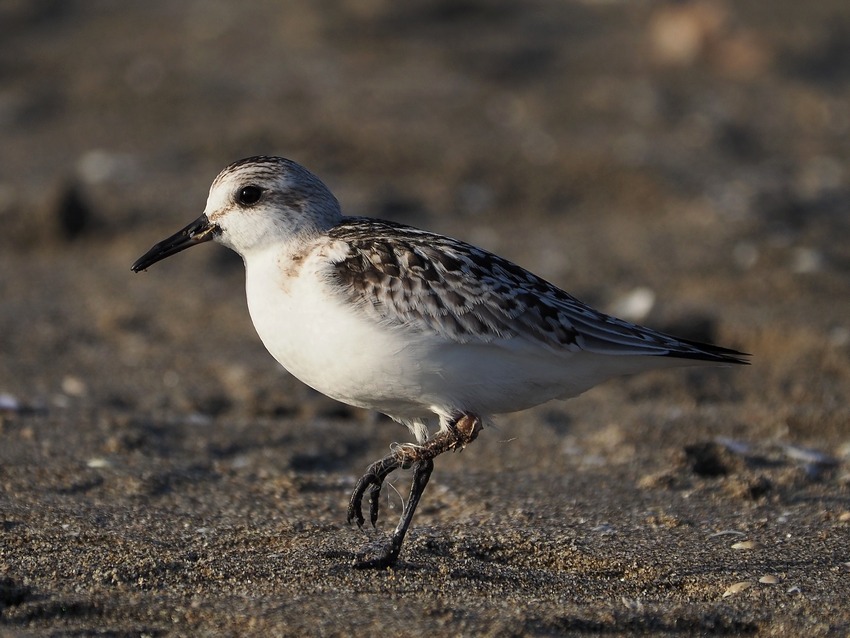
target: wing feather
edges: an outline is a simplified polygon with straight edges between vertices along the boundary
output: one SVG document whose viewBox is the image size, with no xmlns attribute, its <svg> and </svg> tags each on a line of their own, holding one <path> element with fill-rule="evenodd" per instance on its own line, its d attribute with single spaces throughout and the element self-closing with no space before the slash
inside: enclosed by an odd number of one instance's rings
<svg viewBox="0 0 850 638">
<path fill-rule="evenodd" d="M 680 339 L 606 315 L 593 309 L 556 286 L 503 258 L 460 241 L 388 221 L 349 217 L 330 231 L 330 237 L 347 245 L 347 253 L 333 264 L 328 276 L 330 283 L 376 322 L 434 334 L 458 343 L 489 343 L 497 341 L 528 340 L 554 351 L 583 350 L 602 354 L 670 356 L 730 363 L 745 363 L 744 354 L 737 351 Z"/>
</svg>

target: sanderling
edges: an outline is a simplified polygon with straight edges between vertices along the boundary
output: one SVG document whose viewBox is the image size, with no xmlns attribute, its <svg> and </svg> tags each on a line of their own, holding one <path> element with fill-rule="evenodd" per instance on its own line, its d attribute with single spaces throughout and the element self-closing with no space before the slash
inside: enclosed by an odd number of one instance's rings
<svg viewBox="0 0 850 638">
<path fill-rule="evenodd" d="M 404 444 L 370 466 L 356 484 L 348 506 L 348 522 L 365 523 L 361 504 L 368 491 L 370 522 L 378 520 L 380 491 L 387 476 L 398 468 L 413 468 L 413 484 L 399 522 L 388 540 L 358 556 L 356 566 L 385 568 L 395 563 L 416 508 L 432 472 L 436 456 L 448 450 L 461 450 L 474 439 L 491 415 L 518 411 L 555 399 L 568 399 L 611 377 L 679 365 L 747 363 L 745 353 L 670 336 L 600 313 L 539 277 L 505 259 L 464 242 L 389 221 L 342 215 L 336 198 L 316 176 L 292 160 L 265 156 L 243 159 L 225 168 L 212 183 L 204 214 L 183 229 L 153 247 L 131 266 L 135 273 L 191 246 L 213 239 L 239 253 L 245 264 L 248 307 L 256 330 L 271 355 L 294 376 L 325 395 L 345 403 L 382 412 L 411 429 L 417 443 Z"/>
</svg>

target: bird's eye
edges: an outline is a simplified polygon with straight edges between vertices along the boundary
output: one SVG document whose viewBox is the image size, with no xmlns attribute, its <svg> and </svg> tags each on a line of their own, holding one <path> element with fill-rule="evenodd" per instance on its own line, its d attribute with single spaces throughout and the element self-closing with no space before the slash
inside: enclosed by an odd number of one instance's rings
<svg viewBox="0 0 850 638">
<path fill-rule="evenodd" d="M 236 197 L 237 202 L 242 205 L 251 206 L 259 201 L 263 193 L 263 189 L 257 186 L 249 185 L 238 190 Z"/>
</svg>

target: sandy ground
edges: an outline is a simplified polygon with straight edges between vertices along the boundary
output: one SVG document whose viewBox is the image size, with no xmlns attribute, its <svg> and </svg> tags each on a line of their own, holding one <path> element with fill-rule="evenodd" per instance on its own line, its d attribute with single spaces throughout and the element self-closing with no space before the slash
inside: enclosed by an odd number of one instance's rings
<svg viewBox="0 0 850 638">
<path fill-rule="evenodd" d="M 844 0 L 663 3 L 528 1 L 269 3 L 165 2 L 9 1 L 0 6 L 0 635 L 395 635 L 730 634 L 842 636 L 850 632 L 850 188 L 850 6 Z M 441 457 L 398 566 L 387 572 L 354 571 L 350 559 L 371 537 L 344 523 L 347 498 L 357 476 L 406 432 L 383 417 L 335 404 L 299 384 L 276 366 L 255 336 L 245 308 L 241 262 L 219 246 L 203 246 L 134 276 L 128 266 L 147 248 L 200 214 L 211 178 L 231 160 L 260 153 L 289 155 L 324 177 L 349 213 L 391 218 L 457 236 L 503 254 L 599 307 L 686 336 L 753 352 L 750 368 L 671 371 L 611 382 L 569 402 L 502 417 L 463 453 Z M 379 534 L 393 526 L 409 477 L 399 474 L 387 492 Z"/>
</svg>

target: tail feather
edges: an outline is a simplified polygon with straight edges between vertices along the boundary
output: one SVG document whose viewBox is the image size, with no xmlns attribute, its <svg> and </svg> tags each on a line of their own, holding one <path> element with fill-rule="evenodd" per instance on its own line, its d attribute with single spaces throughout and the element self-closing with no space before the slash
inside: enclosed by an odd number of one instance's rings
<svg viewBox="0 0 850 638">
<path fill-rule="evenodd" d="M 680 343 L 684 346 L 680 349 L 676 347 L 671 348 L 664 356 L 687 359 L 702 360 L 711 362 L 750 365 L 749 358 L 752 354 L 743 352 L 733 349 L 681 338 L 674 338 L 676 342 Z"/>
</svg>

